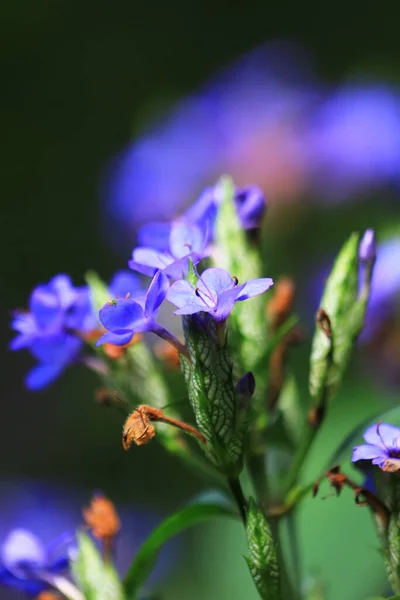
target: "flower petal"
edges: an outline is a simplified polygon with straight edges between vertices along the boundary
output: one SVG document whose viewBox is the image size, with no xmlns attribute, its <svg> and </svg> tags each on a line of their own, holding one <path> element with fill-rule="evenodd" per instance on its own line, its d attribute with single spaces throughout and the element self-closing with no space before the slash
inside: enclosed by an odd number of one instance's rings
<svg viewBox="0 0 400 600">
<path fill-rule="evenodd" d="M 351 460 L 355 462 L 359 460 L 368 460 L 380 458 L 386 461 L 387 453 L 382 448 L 374 445 L 361 445 L 353 447 L 353 452 Z"/>
<path fill-rule="evenodd" d="M 166 299 L 173 304 L 178 307 L 179 310 L 174 313 L 176 314 L 193 314 L 202 311 L 209 311 L 202 300 L 195 293 L 195 288 L 186 280 L 179 280 L 172 284 L 172 285 L 167 292 Z"/>
<path fill-rule="evenodd" d="M 107 332 L 100 337 L 96 342 L 96 347 L 106 343 L 118 346 L 123 346 L 127 344 L 131 341 L 133 337 L 135 332 L 132 330 L 128 330 L 122 333 Z"/>
<path fill-rule="evenodd" d="M 266 209 L 266 205 L 264 195 L 261 189 L 256 186 L 251 186 L 244 188 L 240 188 L 236 190 L 234 199 L 237 211 L 242 227 L 246 229 L 256 228 L 260 226 L 261 221 Z"/>
<path fill-rule="evenodd" d="M 377 424 L 372 425 L 367 429 L 363 435 L 365 441 L 369 444 L 375 445 L 380 447 L 385 448 L 397 447 L 395 441 L 400 435 L 400 429 L 392 425 L 384 423 L 379 424 L 379 435 L 378 433 Z"/>
<path fill-rule="evenodd" d="M 197 252 L 201 254 L 204 246 L 204 235 L 200 228 L 196 226 L 183 221 L 176 221 L 172 226 L 169 243 L 171 254 L 177 259 L 184 257 L 193 252 Z"/>
<path fill-rule="evenodd" d="M 28 389 L 33 390 L 39 390 L 45 387 L 56 379 L 61 373 L 64 370 L 65 366 L 64 364 L 60 364 L 54 363 L 48 364 L 44 363 L 38 365 L 30 370 L 25 379 L 25 383 Z"/>
<path fill-rule="evenodd" d="M 255 296 L 265 292 L 273 285 L 273 280 L 270 278 L 262 278 L 260 279 L 256 279 L 250 280 L 246 282 L 240 294 L 236 300 L 241 301 Z"/>
<path fill-rule="evenodd" d="M 216 311 L 212 313 L 215 320 L 221 322 L 226 320 L 230 314 L 234 306 L 237 299 L 238 293 L 240 293 L 240 288 L 235 287 L 231 289 L 224 292 L 218 296 L 218 302 L 217 306 Z"/>
<path fill-rule="evenodd" d="M 47 286 L 39 286 L 34 289 L 31 295 L 29 304 L 30 310 L 34 317 L 38 326 L 42 329 L 52 327 L 58 320 L 62 314 L 60 303 L 55 293 L 51 292 Z"/>
<path fill-rule="evenodd" d="M 171 229 L 171 223 L 165 222 L 155 222 L 143 225 L 139 230 L 137 236 L 138 242 L 140 246 L 149 247 L 161 251 L 168 251 L 169 247 L 169 241 Z"/>
<path fill-rule="evenodd" d="M 129 271 L 123 270 L 117 272 L 113 277 L 109 285 L 109 289 L 111 293 L 111 295 L 115 298 L 125 297 L 128 293 L 136 296 L 136 292 L 141 291 L 141 287 L 139 277 Z"/>
<path fill-rule="evenodd" d="M 20 563 L 31 563 L 36 566 L 44 565 L 46 557 L 45 549 L 38 538 L 29 531 L 24 529 L 14 529 L 8 536 L 1 547 L 1 561 L 4 566 L 12 572 Z"/>
<path fill-rule="evenodd" d="M 174 258 L 168 254 L 160 251 L 154 250 L 151 248 L 139 247 L 134 249 L 132 255 L 132 260 L 129 265 L 132 269 L 131 263 L 136 264 L 143 267 L 157 270 L 164 268 L 173 262 Z"/>
<path fill-rule="evenodd" d="M 78 353 L 82 346 L 82 341 L 73 335 L 67 334 L 63 332 L 58 332 L 60 333 L 43 335 L 36 337 L 32 342 L 29 349 L 35 358 L 44 363 L 63 365 L 73 360 Z"/>
<path fill-rule="evenodd" d="M 158 271 L 154 277 L 149 287 L 146 295 L 145 312 L 147 318 L 155 318 L 157 314 L 159 308 L 161 304 L 164 300 L 166 296 L 169 286 L 169 282 L 168 278 L 162 271 Z"/>
<path fill-rule="evenodd" d="M 232 288 L 236 287 L 236 282 L 228 272 L 220 268 L 207 268 L 202 274 L 198 282 L 198 287 L 201 292 L 210 295 L 216 299 L 218 295 Z"/>
<path fill-rule="evenodd" d="M 106 304 L 99 312 L 99 318 L 103 326 L 110 331 L 116 332 L 116 330 L 134 329 L 137 322 L 144 320 L 144 315 L 142 307 L 137 302 L 131 298 L 122 298 Z"/>
</svg>

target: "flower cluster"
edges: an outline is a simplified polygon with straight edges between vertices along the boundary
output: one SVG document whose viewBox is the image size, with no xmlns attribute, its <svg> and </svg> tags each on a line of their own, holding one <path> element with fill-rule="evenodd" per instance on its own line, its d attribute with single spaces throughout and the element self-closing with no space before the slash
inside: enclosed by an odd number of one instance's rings
<svg viewBox="0 0 400 600">
<path fill-rule="evenodd" d="M 261 278 L 242 283 L 221 268 L 208 268 L 200 275 L 195 267 L 212 253 L 212 244 L 218 210 L 222 200 L 222 187 L 218 184 L 213 188 L 207 188 L 193 205 L 179 218 L 170 223 L 152 223 L 145 226 L 139 233 L 140 246 L 134 249 L 129 264 L 130 268 L 153 278 L 143 301 L 132 295 L 110 301 L 100 310 L 99 319 L 107 331 L 97 342 L 98 346 L 106 342 L 121 346 L 130 342 L 135 333 L 149 331 L 170 342 L 181 352 L 185 352 L 178 340 L 155 321 L 162 302 L 166 299 L 177 307 L 176 315 L 191 315 L 197 313 L 209 313 L 217 323 L 226 321 L 236 302 L 248 299 L 267 291 L 274 282 L 269 278 Z M 236 189 L 233 198 L 239 221 L 244 229 L 259 227 L 266 208 L 265 200 L 261 190 L 254 186 Z M 191 264 L 196 281 L 195 285 L 187 279 Z"/>
</svg>

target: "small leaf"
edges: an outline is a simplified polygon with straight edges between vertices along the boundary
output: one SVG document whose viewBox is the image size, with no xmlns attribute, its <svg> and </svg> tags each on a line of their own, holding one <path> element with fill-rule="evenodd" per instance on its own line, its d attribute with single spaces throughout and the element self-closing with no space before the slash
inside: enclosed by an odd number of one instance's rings
<svg viewBox="0 0 400 600">
<path fill-rule="evenodd" d="M 89 287 L 91 299 L 92 304 L 95 311 L 98 312 L 110 299 L 110 293 L 108 287 L 98 275 L 95 271 L 90 271 L 85 274 L 85 281 Z"/>
<path fill-rule="evenodd" d="M 124 592 L 118 576 L 112 564 L 103 560 L 97 547 L 90 537 L 84 532 L 77 533 L 78 547 L 78 551 L 77 556 L 73 559 L 71 568 L 74 579 L 85 596 L 86 600 L 125 600 Z"/>
<path fill-rule="evenodd" d="M 224 517 L 237 518 L 237 516 L 232 510 L 219 505 L 212 504 L 188 505 L 165 520 L 154 530 L 140 548 L 126 576 L 124 584 L 125 590 L 128 600 L 135 600 L 140 589 L 143 585 L 150 574 L 156 562 L 159 553 L 163 545 L 171 538 L 188 528 L 206 521 L 213 518 Z"/>
<path fill-rule="evenodd" d="M 275 543 L 267 520 L 262 510 L 258 508 L 254 500 L 250 498 L 248 514 L 247 531 L 247 536 L 249 551 L 249 557 L 244 557 L 247 563 L 255 584 L 260 595 L 263 600 L 280 600 L 280 583 L 279 568 Z"/>
</svg>

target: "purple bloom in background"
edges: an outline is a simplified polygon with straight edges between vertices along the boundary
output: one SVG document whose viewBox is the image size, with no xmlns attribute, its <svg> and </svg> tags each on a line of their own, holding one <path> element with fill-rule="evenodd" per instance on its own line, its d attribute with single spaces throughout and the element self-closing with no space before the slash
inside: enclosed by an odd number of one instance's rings
<svg viewBox="0 0 400 600">
<path fill-rule="evenodd" d="M 282 41 L 255 49 L 212 79 L 196 93 L 183 100 L 133 142 L 114 162 L 109 171 L 105 191 L 106 228 L 118 223 L 119 239 L 122 226 L 131 233 L 147 222 L 173 220 L 204 187 L 223 173 L 229 173 L 241 187 L 249 181 L 256 181 L 271 199 L 292 199 L 305 189 L 307 167 L 304 160 L 303 134 L 308 113 L 315 103 L 315 85 L 309 74 L 309 60 L 298 46 Z M 156 247 L 142 238 L 138 243 Z M 165 235 L 162 223 L 158 232 Z"/>
<path fill-rule="evenodd" d="M 82 347 L 82 341 L 73 331 L 87 331 L 94 328 L 96 321 L 91 306 L 89 291 L 86 286 L 77 288 L 73 287 L 70 278 L 66 275 L 56 275 L 47 285 L 39 285 L 33 290 L 29 302 L 29 312 L 15 313 L 11 326 L 19 333 L 11 342 L 10 347 L 13 351 L 28 347 L 30 352 L 40 363 L 28 373 L 26 380 L 27 387 L 31 389 L 41 389 L 51 382 L 71 363 L 76 359 Z"/>
<path fill-rule="evenodd" d="M 360 460 L 371 460 L 373 465 L 379 466 L 382 470 L 393 472 L 400 469 L 400 428 L 384 423 L 379 423 L 369 427 L 363 435 L 364 439 L 367 443 L 359 446 L 355 446 L 353 450 L 352 462 L 356 462 Z"/>
<path fill-rule="evenodd" d="M 129 297 L 111 301 L 102 308 L 99 313 L 99 317 L 102 324 L 108 331 L 95 344 L 100 345 L 104 343 L 108 343 L 119 346 L 128 344 L 132 339 L 135 333 L 147 331 L 157 332 L 161 327 L 155 322 L 160 305 L 165 298 L 169 285 L 168 278 L 159 270 L 154 277 L 149 287 L 145 298 L 144 305 L 134 299 Z"/>
<path fill-rule="evenodd" d="M 313 178 L 320 192 L 338 199 L 347 200 L 349 194 L 356 193 L 363 188 L 392 181 L 399 181 L 400 175 L 400 93 L 387 86 L 386 85 L 346 85 L 340 88 L 317 109 L 311 123 L 305 144 L 313 174 Z"/>
<path fill-rule="evenodd" d="M 178 307 L 175 315 L 189 315 L 201 312 L 208 312 L 217 322 L 222 322 L 227 319 L 236 302 L 245 300 L 267 291 L 273 284 L 272 279 L 268 278 L 251 280 L 243 284 L 239 285 L 236 279 L 223 269 L 217 268 L 210 268 L 205 270 L 197 282 L 196 287 L 186 280 L 177 281 L 170 287 L 167 293 L 167 300 Z"/>
<path fill-rule="evenodd" d="M 75 539 L 72 533 L 62 535 L 48 546 L 44 546 L 40 539 L 29 530 L 18 528 L 10 531 L 7 537 L 0 547 L 0 584 L 22 590 L 32 595 L 37 595 L 43 590 L 51 587 L 51 582 L 54 576 L 63 573 L 68 569 L 69 555 L 75 544 Z"/>
<path fill-rule="evenodd" d="M 187 274 L 190 258 L 195 265 L 208 254 L 207 245 L 208 238 L 206 229 L 204 232 L 200 227 L 182 221 L 177 221 L 172 224 L 169 237 L 169 252 L 155 249 L 151 247 L 138 247 L 133 250 L 132 259 L 129 263 L 130 268 L 146 275 L 153 276 L 157 271 L 161 271 L 167 276 L 173 279 L 179 279 Z"/>
</svg>

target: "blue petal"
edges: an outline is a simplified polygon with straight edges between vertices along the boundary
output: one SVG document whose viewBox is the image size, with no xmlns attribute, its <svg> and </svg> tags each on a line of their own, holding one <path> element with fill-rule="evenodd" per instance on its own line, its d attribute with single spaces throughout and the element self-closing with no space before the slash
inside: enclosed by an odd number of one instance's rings
<svg viewBox="0 0 400 600">
<path fill-rule="evenodd" d="M 49 283 L 48 287 L 56 296 L 62 309 L 66 309 L 73 305 L 76 301 L 77 297 L 81 290 L 73 286 L 71 280 L 69 276 L 64 274 L 59 274 L 52 278 Z"/>
<path fill-rule="evenodd" d="M 256 279 L 246 282 L 242 290 L 237 299 L 239 301 L 245 300 L 265 292 L 273 285 L 273 280 L 270 278 L 262 278 L 260 279 Z"/>
<path fill-rule="evenodd" d="M 362 445 L 354 447 L 351 462 L 355 462 L 359 460 L 369 460 L 379 458 L 383 458 L 385 461 L 388 456 L 386 452 L 380 447 L 373 445 Z"/>
<path fill-rule="evenodd" d="M 190 222 L 198 225 L 203 231 L 208 227 L 211 237 L 213 231 L 215 220 L 217 215 L 218 205 L 218 191 L 213 187 L 209 187 L 204 190 L 197 200 L 185 213 L 185 219 Z"/>
<path fill-rule="evenodd" d="M 10 342 L 9 346 L 9 350 L 16 351 L 30 346 L 32 342 L 33 338 L 31 335 L 18 335 Z"/>
<path fill-rule="evenodd" d="M 174 313 L 176 314 L 193 314 L 197 312 L 204 311 L 208 312 L 208 308 L 200 298 L 195 293 L 195 288 L 186 280 L 179 280 L 172 284 L 172 286 L 168 289 L 166 299 L 176 306 L 180 309 Z"/>
<path fill-rule="evenodd" d="M 178 259 L 188 255 L 192 252 L 196 252 L 201 254 L 204 248 L 204 235 L 200 228 L 196 226 L 182 221 L 173 223 L 170 236 L 170 249 L 172 256 Z"/>
<path fill-rule="evenodd" d="M 96 342 L 96 346 L 99 346 L 105 343 L 107 343 L 118 346 L 123 346 L 127 344 L 131 341 L 133 337 L 135 332 L 132 330 L 127 330 L 126 332 L 120 333 L 107 332 L 100 337 Z"/>
<path fill-rule="evenodd" d="M 99 312 L 99 318 L 103 326 L 110 331 L 129 329 L 133 330 L 136 322 L 143 320 L 144 316 L 143 310 L 140 305 L 131 298 L 123 298 L 113 301 L 116 303 L 107 303 Z"/>
<path fill-rule="evenodd" d="M 236 282 L 228 272 L 220 268 L 207 268 L 202 274 L 197 284 L 200 291 L 205 294 L 211 295 L 216 300 L 218 295 L 236 286 Z"/>
<path fill-rule="evenodd" d="M 154 277 L 150 285 L 146 295 L 145 313 L 148 318 L 155 318 L 157 314 L 159 308 L 161 304 L 164 300 L 166 296 L 169 286 L 169 282 L 168 278 L 162 271 L 158 271 Z"/>
<path fill-rule="evenodd" d="M 54 364 L 40 364 L 33 368 L 28 374 L 25 379 L 25 383 L 28 389 L 33 390 L 39 390 L 43 388 L 49 384 L 57 378 L 60 374 L 64 368 L 64 365 Z"/>
<path fill-rule="evenodd" d="M 125 297 L 128 293 L 135 296 L 137 291 L 141 291 L 141 287 L 139 279 L 137 276 L 129 271 L 118 271 L 113 277 L 110 283 L 109 288 L 112 297 L 117 298 L 121 298 Z"/>
<path fill-rule="evenodd" d="M 171 223 L 155 222 L 144 225 L 139 229 L 137 237 L 140 246 L 148 247 L 162 251 L 167 251 L 169 248 L 169 240 L 171 229 Z"/>
<path fill-rule="evenodd" d="M 29 531 L 24 529 L 15 529 L 8 535 L 1 548 L 1 563 L 12 572 L 21 562 L 27 563 L 31 563 L 36 566 L 44 565 L 46 556 L 45 551 L 39 539 Z"/>
<path fill-rule="evenodd" d="M 134 249 L 132 255 L 132 261 L 136 263 L 145 267 L 149 267 L 157 270 L 162 269 L 169 265 L 174 260 L 173 257 L 166 253 L 160 252 L 151 248 L 137 247 L 139 248 Z"/>
<path fill-rule="evenodd" d="M 30 299 L 30 309 L 39 327 L 43 329 L 51 327 L 61 318 L 62 314 L 61 306 L 57 297 L 53 292 L 49 291 L 48 286 L 38 286 L 32 293 Z"/>
<path fill-rule="evenodd" d="M 400 429 L 392 425 L 384 423 L 379 424 L 379 435 L 378 432 L 377 424 L 372 425 L 367 429 L 363 435 L 365 441 L 369 444 L 378 446 L 382 448 L 388 447 L 388 448 L 396 446 L 395 441 L 400 435 Z"/>
<path fill-rule="evenodd" d="M 80 350 L 83 344 L 80 339 L 72 335 L 61 332 L 59 333 L 39 336 L 34 339 L 30 346 L 31 353 L 41 362 L 52 364 L 54 363 L 63 365 L 73 360 Z"/>
<path fill-rule="evenodd" d="M 213 315 L 215 320 L 221 322 L 226 320 L 230 314 L 234 306 L 237 299 L 238 292 L 240 292 L 240 289 L 233 288 L 226 291 L 219 295 L 217 308 Z"/>
</svg>

